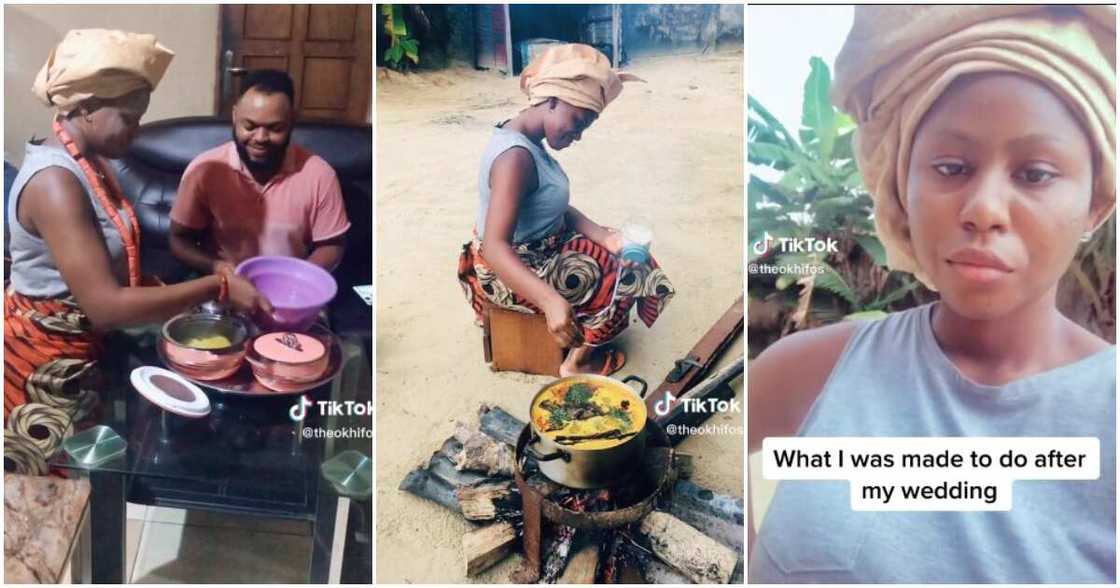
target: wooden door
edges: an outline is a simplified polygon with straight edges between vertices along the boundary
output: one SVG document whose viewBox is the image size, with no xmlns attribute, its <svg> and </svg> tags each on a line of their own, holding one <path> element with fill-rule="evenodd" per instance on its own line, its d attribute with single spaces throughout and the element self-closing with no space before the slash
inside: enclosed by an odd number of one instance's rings
<svg viewBox="0 0 1120 588">
<path fill-rule="evenodd" d="M 368 123 L 372 88 L 372 5 L 317 4 L 313 5 L 253 5 L 221 5 L 221 50 L 219 56 L 219 73 L 218 112 L 227 117 L 240 89 L 240 80 L 248 70 L 266 68 L 288 71 L 294 81 L 297 114 L 301 120 L 327 120 L 360 124 Z"/>
<path fill-rule="evenodd" d="M 483 69 L 492 69 L 507 74 L 512 73 L 512 53 L 509 5 L 476 5 L 474 18 L 476 45 L 476 67 Z"/>
</svg>

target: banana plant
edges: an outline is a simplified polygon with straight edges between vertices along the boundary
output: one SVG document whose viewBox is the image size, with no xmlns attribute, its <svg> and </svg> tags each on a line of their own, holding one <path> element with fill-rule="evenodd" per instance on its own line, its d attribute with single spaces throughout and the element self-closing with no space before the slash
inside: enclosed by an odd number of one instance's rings
<svg viewBox="0 0 1120 588">
<path fill-rule="evenodd" d="M 1115 342 L 1116 310 L 1116 216 L 1112 215 L 1105 224 L 1097 229 L 1091 239 L 1080 247 L 1073 262 L 1067 270 L 1059 287 L 1058 303 L 1064 314 L 1085 325 L 1110 342 Z"/>
<path fill-rule="evenodd" d="M 414 64 L 419 64 L 420 59 L 419 52 L 419 40 L 410 37 L 410 33 L 403 15 L 402 5 L 394 4 L 381 5 L 381 13 L 385 20 L 384 24 L 385 30 L 390 39 L 390 47 L 386 49 L 384 56 L 385 62 L 395 69 L 401 69 L 406 58 Z"/>
<path fill-rule="evenodd" d="M 887 271 L 884 247 L 875 235 L 872 217 L 872 201 L 864 186 L 853 155 L 854 120 L 834 108 L 829 98 L 831 76 L 827 64 L 817 56 L 810 60 L 810 72 L 804 83 L 801 124 L 796 137 L 754 97 L 748 95 L 748 162 L 753 165 L 748 186 L 748 233 L 750 237 L 749 262 L 764 261 L 783 266 L 817 267 L 819 272 L 778 275 L 773 286 L 783 292 L 795 284 L 800 287 L 782 331 L 786 332 L 809 326 L 811 317 L 817 322 L 878 317 L 920 287 L 910 276 Z M 833 239 L 840 244 L 838 253 L 814 252 L 781 254 L 764 245 L 785 238 L 802 238 Z M 832 300 L 823 301 L 820 293 L 827 293 Z"/>
</svg>

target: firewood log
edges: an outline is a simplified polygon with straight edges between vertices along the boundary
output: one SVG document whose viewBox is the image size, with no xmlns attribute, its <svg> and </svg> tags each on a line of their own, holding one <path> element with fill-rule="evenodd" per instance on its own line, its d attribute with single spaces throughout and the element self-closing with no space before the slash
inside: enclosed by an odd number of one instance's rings
<svg viewBox="0 0 1120 588">
<path fill-rule="evenodd" d="M 648 558 L 643 564 L 641 571 L 644 582 L 651 584 L 668 584 L 677 585 L 690 584 L 691 580 L 686 576 L 671 566 L 654 558 Z"/>
<path fill-rule="evenodd" d="M 399 486 L 399 490 L 406 491 L 422 498 L 428 499 L 456 512 L 461 510 L 453 488 L 430 474 L 426 468 L 419 468 L 409 473 Z"/>
<path fill-rule="evenodd" d="M 673 502 L 687 503 L 695 509 L 704 511 L 714 516 L 741 526 L 744 524 L 744 507 L 742 498 L 716 493 L 702 487 L 688 480 L 679 480 L 673 487 Z"/>
<path fill-rule="evenodd" d="M 741 554 L 743 550 L 743 535 L 744 528 L 701 511 L 681 507 L 679 502 L 674 501 L 668 512 L 698 531 Z"/>
<path fill-rule="evenodd" d="M 640 568 L 636 567 L 628 567 L 624 568 L 620 571 L 618 584 L 642 584 L 653 583 L 646 580 L 642 575 Z M 682 581 L 687 581 L 687 578 L 681 577 Z"/>
<path fill-rule="evenodd" d="M 456 469 L 454 463 L 449 459 L 441 454 L 437 453 L 429 462 L 427 469 L 431 475 L 439 479 L 449 486 L 455 488 L 478 485 L 488 480 L 487 476 L 481 474 L 476 472 L 462 471 Z"/>
<path fill-rule="evenodd" d="M 739 560 L 738 554 L 732 549 L 705 535 L 701 532 L 668 513 L 653 511 L 642 520 L 641 530 L 647 537 L 654 552 L 658 558 L 671 565 L 686 576 L 693 582 L 699 584 L 728 583 Z"/>
<path fill-rule="evenodd" d="M 577 532 L 575 528 L 563 525 L 556 525 L 553 540 L 547 549 L 542 554 L 543 563 L 540 583 L 552 584 L 556 582 L 567 565 L 571 555 L 571 549 Z"/>
<path fill-rule="evenodd" d="M 509 554 L 517 540 L 517 533 L 513 525 L 507 522 L 503 522 L 480 528 L 463 535 L 462 544 L 465 561 L 466 572 L 468 576 L 474 576 L 494 565 Z"/>
<path fill-rule="evenodd" d="M 464 471 L 470 471 L 484 473 L 490 476 L 513 476 L 514 462 L 514 452 L 512 447 L 496 440 L 480 431 L 471 429 L 458 422 L 455 433 L 455 438 L 461 445 L 461 449 L 453 458 L 457 470 Z"/>
<path fill-rule="evenodd" d="M 739 553 L 743 551 L 743 506 L 742 499 L 712 492 L 689 481 L 683 480 L 677 482 L 673 489 L 669 512 L 691 526 L 695 527 L 706 535 L 719 541 Z"/>
<path fill-rule="evenodd" d="M 572 557 L 557 583 L 562 584 L 594 584 L 596 571 L 599 559 L 598 546 L 589 544 L 577 552 Z"/>
<path fill-rule="evenodd" d="M 622 557 L 623 529 L 610 529 L 598 533 L 598 564 L 593 583 L 608 584 L 618 583 L 623 562 Z"/>
<path fill-rule="evenodd" d="M 501 514 L 519 513 L 521 508 L 519 502 L 519 493 L 516 492 L 512 480 L 506 482 L 461 488 L 455 493 L 461 511 L 466 519 L 475 521 L 494 520 Z"/>
<path fill-rule="evenodd" d="M 453 435 L 445 440 L 438 451 L 434 455 L 441 455 L 452 461 L 454 461 L 456 455 L 460 453 L 462 449 L 462 443 Z"/>
<path fill-rule="evenodd" d="M 480 429 L 484 433 L 497 440 L 511 446 L 516 446 L 518 438 L 526 424 L 499 407 L 482 404 L 479 410 Z"/>
</svg>

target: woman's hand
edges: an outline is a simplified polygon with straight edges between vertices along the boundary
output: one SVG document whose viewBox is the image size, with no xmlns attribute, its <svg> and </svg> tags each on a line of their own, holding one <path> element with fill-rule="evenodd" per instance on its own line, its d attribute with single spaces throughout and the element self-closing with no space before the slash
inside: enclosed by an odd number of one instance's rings
<svg viewBox="0 0 1120 588">
<path fill-rule="evenodd" d="M 229 302 L 237 310 L 245 312 L 253 316 L 266 316 L 271 315 L 273 308 L 268 299 L 258 291 L 250 281 L 239 275 L 234 273 L 227 274 Z"/>
<path fill-rule="evenodd" d="M 572 306 L 562 297 L 556 294 L 542 309 L 545 315 L 548 330 L 560 346 L 564 348 L 573 348 L 581 346 L 583 342 L 582 332 L 576 322 Z"/>
<path fill-rule="evenodd" d="M 230 262 L 222 260 L 217 260 L 212 265 L 212 274 L 231 276 L 236 274 L 236 266 Z"/>
<path fill-rule="evenodd" d="M 617 229 L 609 227 L 602 227 L 606 234 L 599 244 L 606 249 L 613 255 L 619 258 L 621 265 L 625 267 L 632 267 L 639 264 L 635 262 L 621 257 L 621 253 L 625 243 L 622 233 Z"/>
<path fill-rule="evenodd" d="M 599 244 L 605 248 L 611 253 L 616 256 L 620 256 L 624 244 L 624 240 L 620 231 L 614 228 L 608 227 L 602 227 L 606 233 L 602 240 Z"/>
</svg>

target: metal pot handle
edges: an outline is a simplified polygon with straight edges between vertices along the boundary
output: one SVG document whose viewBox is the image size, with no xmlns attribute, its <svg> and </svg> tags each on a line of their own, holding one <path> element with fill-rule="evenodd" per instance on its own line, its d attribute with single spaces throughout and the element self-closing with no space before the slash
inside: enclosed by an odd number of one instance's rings
<svg viewBox="0 0 1120 588">
<path fill-rule="evenodd" d="M 553 453 L 545 455 L 538 454 L 531 446 L 535 443 L 540 440 L 540 436 L 536 434 L 536 432 L 531 430 L 529 442 L 526 444 L 525 453 L 540 462 L 561 459 L 566 462 L 570 462 L 571 458 L 571 453 L 559 449 Z"/>
<path fill-rule="evenodd" d="M 640 398 L 644 399 L 647 391 L 648 386 L 645 380 L 636 375 L 631 375 L 624 378 L 621 382 L 627 383 L 631 381 L 635 381 L 641 384 L 641 389 L 639 393 Z"/>
</svg>

